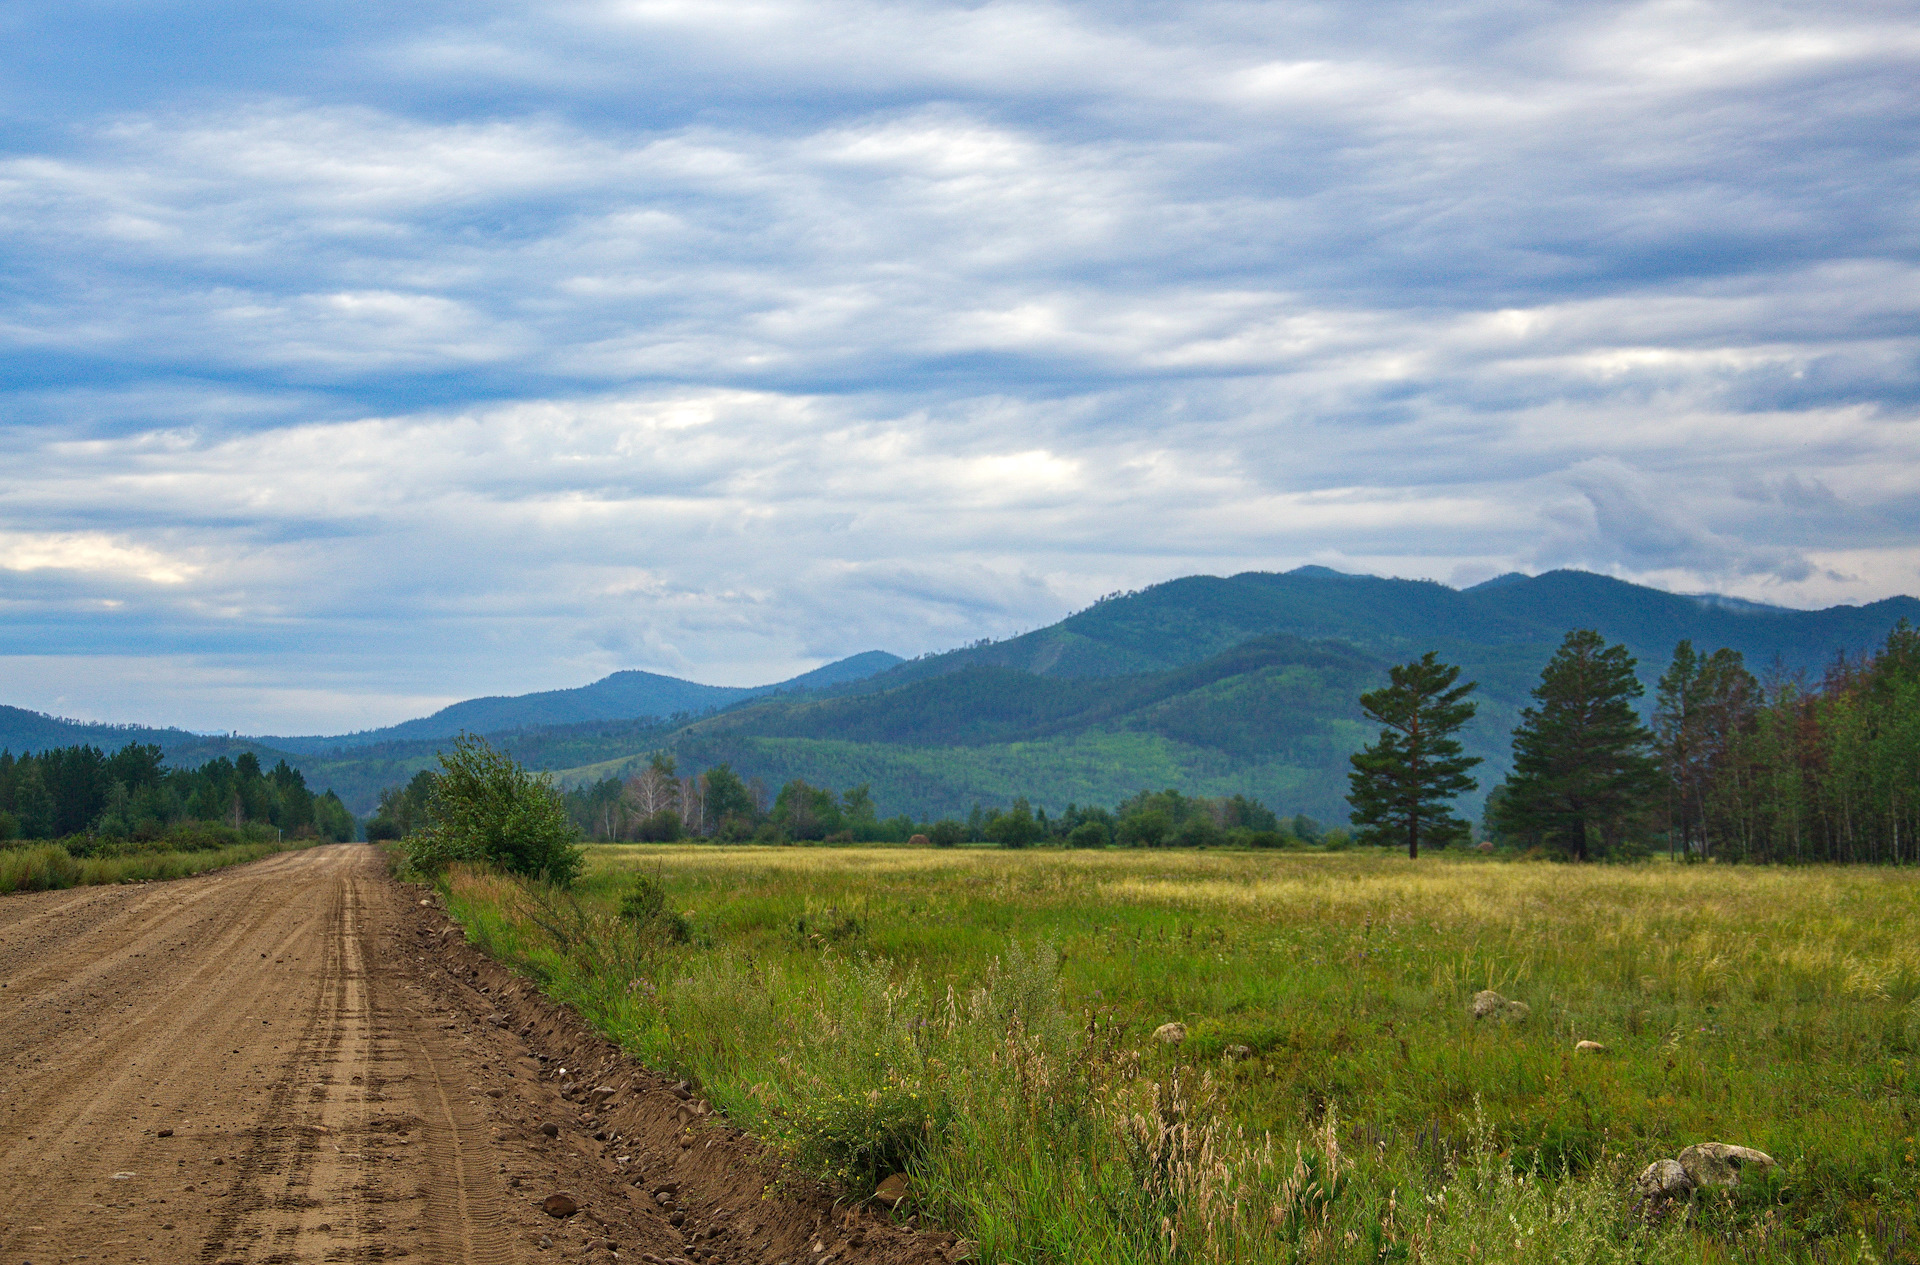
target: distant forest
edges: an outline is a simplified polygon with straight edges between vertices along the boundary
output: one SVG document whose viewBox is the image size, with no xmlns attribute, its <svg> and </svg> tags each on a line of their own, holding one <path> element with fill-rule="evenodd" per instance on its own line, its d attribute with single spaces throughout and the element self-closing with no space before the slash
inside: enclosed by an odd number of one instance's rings
<svg viewBox="0 0 1920 1265">
<path fill-rule="evenodd" d="M 1742 862 L 1912 863 L 1920 860 L 1920 633 L 1902 620 L 1879 651 L 1838 659 L 1817 683 L 1792 673 L 1762 682 L 1733 649 L 1701 654 L 1683 640 L 1659 684 L 1648 727 L 1635 722 L 1624 741 L 1648 772 L 1633 797 L 1593 816 L 1587 845 L 1576 848 L 1550 830 L 1516 828 L 1496 787 L 1476 837 L 1497 846 L 1628 860 L 1661 848 L 1679 856 Z M 905 841 L 918 834 L 937 846 L 971 842 L 1030 845 L 1169 847 L 1345 847 L 1352 836 L 1301 815 L 1283 817 L 1246 795 L 1201 798 L 1175 790 L 1141 791 L 1110 808 L 1072 804 L 1053 817 L 1023 796 L 1008 806 L 930 821 L 882 814 L 867 784 L 836 791 L 794 778 L 772 793 L 757 779 L 741 779 L 726 762 L 683 776 L 672 753 L 660 751 L 641 772 L 564 791 L 568 812 L 585 837 L 602 840 L 667 841 L 683 838 L 768 842 Z M 432 776 L 387 793 L 374 829 L 397 834 L 424 817 Z M 1617 646 L 1628 681 L 1633 661 Z"/>
<path fill-rule="evenodd" d="M 1816 684 L 1791 675 L 1763 683 L 1748 670 L 1737 652 L 1722 650 L 1702 657 L 1683 641 L 1660 685 L 1654 713 L 1655 742 L 1665 779 L 1666 801 L 1647 829 L 1663 832 L 1673 847 L 1735 861 L 1920 862 L 1920 633 L 1902 619 L 1879 652 L 1838 659 Z"/>
<path fill-rule="evenodd" d="M 350 840 L 357 830 L 354 818 L 334 792 L 312 793 L 302 774 L 283 761 L 266 771 L 252 753 L 214 759 L 197 768 L 167 769 L 161 747 L 131 742 L 112 755 L 83 744 L 19 756 L 0 751 L 0 839 L 71 839 L 86 836 L 112 841 L 220 844 L 251 828 L 299 838 Z"/>
</svg>

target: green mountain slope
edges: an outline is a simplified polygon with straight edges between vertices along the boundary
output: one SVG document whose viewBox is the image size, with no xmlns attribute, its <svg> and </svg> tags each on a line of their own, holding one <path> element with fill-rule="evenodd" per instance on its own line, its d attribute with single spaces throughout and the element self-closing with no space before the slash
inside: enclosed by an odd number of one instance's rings
<svg viewBox="0 0 1920 1265">
<path fill-rule="evenodd" d="M 550 726 L 701 714 L 745 700 L 769 694 L 820 689 L 874 675 L 902 662 L 899 657 L 882 651 L 870 651 L 832 663 L 785 681 L 757 687 L 713 686 L 636 670 L 619 671 L 587 686 L 515 696 L 489 696 L 461 701 L 426 717 L 383 728 L 338 736 L 270 737 L 262 740 L 289 751 L 311 754 L 391 743 L 452 737 L 463 731 L 489 734 Z"/>
<path fill-rule="evenodd" d="M 176 728 L 161 728 L 132 724 L 111 724 L 76 721 L 0 704 L 0 749 L 20 754 L 73 745 L 91 745 L 111 753 L 130 743 L 158 745 L 172 764 L 182 766 L 251 751 L 269 766 L 283 757 L 297 764 L 292 754 L 251 738 L 198 734 Z"/>
<path fill-rule="evenodd" d="M 216 747 L 257 750 L 268 760 L 289 749 L 312 786 L 335 786 L 354 811 L 367 812 L 379 787 L 407 780 L 461 727 L 487 733 L 526 763 L 572 781 L 621 774 L 652 750 L 671 747 L 690 771 L 723 761 L 773 787 L 797 775 L 837 789 L 869 781 L 884 811 L 929 816 L 1026 795 L 1053 810 L 1071 800 L 1109 803 L 1138 789 L 1173 785 L 1194 793 L 1254 793 L 1279 811 L 1344 819 L 1345 757 L 1370 735 L 1356 710 L 1357 693 L 1382 681 L 1387 665 L 1434 648 L 1480 683 L 1480 714 L 1463 737 L 1470 751 L 1486 758 L 1484 786 L 1504 775 L 1508 737 L 1539 671 L 1566 630 L 1591 626 L 1634 651 L 1650 686 L 1680 638 L 1741 650 L 1755 670 L 1819 671 L 1836 655 L 1876 647 L 1899 618 L 1920 622 L 1920 601 L 1904 596 L 1864 606 L 1800 612 L 1718 597 L 1677 595 L 1575 570 L 1501 578 L 1463 591 L 1430 582 L 1346 575 L 1311 566 L 1288 573 L 1188 577 L 1110 599 L 1025 636 L 905 662 L 875 651 L 775 686 L 738 690 L 623 672 L 581 689 L 458 704 L 426 719 L 343 739 L 210 739 L 177 731 L 83 725 L 0 707 L 0 745 L 19 750 L 78 742 L 158 741 L 178 761 Z"/>
<path fill-rule="evenodd" d="M 1920 601 L 1906 596 L 1863 606 L 1804 611 L 1732 603 L 1723 598 L 1677 595 L 1586 572 L 1557 570 L 1537 577 L 1510 577 L 1462 591 L 1433 582 L 1353 576 L 1309 566 L 1292 572 L 1187 577 L 1105 600 L 1054 625 L 1006 641 L 916 660 L 847 689 L 883 689 L 971 666 L 998 666 L 1046 676 L 1097 677 L 1149 671 L 1201 660 L 1254 637 L 1278 633 L 1313 639 L 1336 639 L 1399 658 L 1443 641 L 1484 646 L 1556 644 L 1571 627 L 1592 627 L 1628 645 L 1644 663 L 1664 663 L 1677 639 L 1740 650 L 1757 669 L 1779 660 L 1790 670 L 1819 670 L 1839 651 L 1857 653 L 1879 643 L 1899 617 L 1920 622 Z"/>
<path fill-rule="evenodd" d="M 1051 808 L 1167 784 L 1201 794 L 1224 788 L 1260 795 L 1277 809 L 1343 820 L 1346 756 L 1371 736 L 1356 708 L 1357 693 L 1382 681 L 1387 665 L 1435 648 L 1479 683 L 1480 712 L 1463 737 L 1469 751 L 1484 758 L 1483 788 L 1505 775 L 1510 734 L 1542 667 L 1567 629 L 1592 626 L 1635 651 L 1649 686 L 1664 668 L 1676 640 L 1740 649 L 1757 669 L 1818 670 L 1837 653 L 1856 653 L 1880 643 L 1898 618 L 1920 618 L 1920 603 L 1910 598 L 1809 612 L 1667 593 L 1580 571 L 1507 578 L 1460 592 L 1435 583 L 1349 576 L 1309 567 L 1293 573 L 1186 578 L 1112 599 L 1023 637 L 918 660 L 815 696 L 747 702 L 684 727 L 667 742 L 694 768 L 725 760 L 774 784 L 797 775 L 838 787 L 870 780 L 881 804 L 923 816 L 1026 795 Z M 621 766 L 616 759 L 592 770 L 597 776 Z"/>
</svg>

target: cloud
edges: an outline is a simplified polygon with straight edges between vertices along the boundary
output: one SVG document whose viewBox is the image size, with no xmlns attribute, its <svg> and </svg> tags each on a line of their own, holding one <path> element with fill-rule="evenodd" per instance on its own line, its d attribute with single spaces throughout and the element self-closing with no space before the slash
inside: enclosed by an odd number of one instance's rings
<svg viewBox="0 0 1920 1265">
<path fill-rule="evenodd" d="M 1920 321 L 1911 136 L 1920 24 L 1903 12 L 1816 5 L 1303 6 L 602 1 L 374 6 L 78 10 L 34 1 L 12 28 L 21 56 L 0 156 L 0 454 L 0 653 L 152 666 L 186 711 L 279 729 L 398 719 L 427 699 L 566 685 L 624 666 L 751 684 L 877 645 L 908 654 L 1043 624 L 1097 595 L 1188 572 L 1325 564 L 1442 579 L 1561 564 L 1805 605 L 1915 588 Z M 43 672 L 13 703 L 75 696 Z"/>
</svg>

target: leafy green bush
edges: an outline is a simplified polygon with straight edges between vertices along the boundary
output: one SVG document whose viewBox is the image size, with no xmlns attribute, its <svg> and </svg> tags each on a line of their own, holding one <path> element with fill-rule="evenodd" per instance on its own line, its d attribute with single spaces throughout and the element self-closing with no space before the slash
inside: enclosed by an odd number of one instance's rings
<svg viewBox="0 0 1920 1265">
<path fill-rule="evenodd" d="M 1024 796 L 1016 799 L 1010 809 L 996 813 L 987 821 L 983 832 L 986 838 L 1006 848 L 1025 848 L 1042 837 L 1043 829 L 1034 816 L 1031 805 Z"/>
<path fill-rule="evenodd" d="M 1068 836 L 1069 847 L 1078 848 L 1103 848 L 1109 845 L 1110 840 L 1107 828 L 1099 822 L 1087 821 L 1074 828 Z"/>
<path fill-rule="evenodd" d="M 621 896 L 619 910 L 621 918 L 639 930 L 674 944 L 686 943 L 690 938 L 691 928 L 685 917 L 667 907 L 664 886 L 657 880 L 644 875 L 637 875 L 632 887 Z"/>
<path fill-rule="evenodd" d="M 684 826 L 680 813 L 672 808 L 662 808 L 642 819 L 636 826 L 633 837 L 640 842 L 662 843 L 678 841 L 683 836 Z"/>
<path fill-rule="evenodd" d="M 576 830 L 548 776 L 533 774 L 478 736 L 462 734 L 449 752 L 440 753 L 441 770 L 433 789 L 427 826 L 408 835 L 403 844 L 407 866 L 418 875 L 437 875 L 452 861 L 486 862 L 509 872 L 568 886 L 585 863 Z"/>
<path fill-rule="evenodd" d="M 965 823 L 949 818 L 934 823 L 927 832 L 932 845 L 936 848 L 953 848 L 965 840 L 967 833 Z"/>
</svg>

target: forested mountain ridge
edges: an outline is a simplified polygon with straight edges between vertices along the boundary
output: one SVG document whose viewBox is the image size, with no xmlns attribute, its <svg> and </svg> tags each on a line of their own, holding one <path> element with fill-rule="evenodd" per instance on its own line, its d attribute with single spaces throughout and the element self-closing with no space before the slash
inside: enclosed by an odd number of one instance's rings
<svg viewBox="0 0 1920 1265">
<path fill-rule="evenodd" d="M 231 758 L 250 752 L 267 761 L 279 759 L 285 753 L 268 745 L 266 741 L 236 736 L 200 734 L 178 728 L 90 722 L 60 718 L 14 706 L 0 705 L 0 750 L 18 755 L 76 745 L 91 745 L 111 752 L 132 743 L 157 745 L 174 764 L 195 763 L 224 756 Z"/>
<path fill-rule="evenodd" d="M 267 737 L 261 740 L 280 749 L 307 755 L 381 744 L 453 737 L 463 731 L 489 734 L 552 726 L 701 714 L 764 695 L 824 688 L 884 671 L 902 660 L 884 651 L 867 651 L 783 681 L 756 687 L 713 686 L 638 670 L 619 671 L 586 686 L 514 696 L 486 696 L 455 703 L 425 717 L 382 728 L 335 736 Z"/>
<path fill-rule="evenodd" d="M 1382 680 L 1387 666 L 1433 648 L 1478 683 L 1479 713 L 1461 735 L 1469 752 L 1484 758 L 1482 790 L 1505 774 L 1510 734 L 1552 649 L 1569 628 L 1593 627 L 1630 648 L 1649 687 L 1664 669 L 1678 640 L 1739 650 L 1763 674 L 1773 665 L 1817 675 L 1836 655 L 1873 649 L 1901 617 L 1920 618 L 1920 602 L 1902 597 L 1866 606 L 1804 611 L 1664 592 L 1578 571 L 1503 577 L 1468 590 L 1304 568 L 1292 573 L 1189 577 L 1106 600 L 1057 624 L 1009 640 L 928 657 L 813 695 L 748 701 L 687 725 L 664 742 L 694 766 L 725 761 L 772 784 L 796 775 L 834 786 L 870 780 L 881 803 L 923 816 L 1023 794 L 1050 808 L 1168 784 L 1210 796 L 1245 791 L 1284 811 L 1343 818 L 1347 755 L 1369 736 L 1356 697 Z M 617 773 L 620 763 L 567 771 L 574 780 Z"/>
<path fill-rule="evenodd" d="M 1920 623 L 1920 600 L 1901 596 L 1866 605 L 1805 611 L 1736 602 L 1716 595 L 1677 595 L 1589 572 L 1560 570 L 1533 577 L 1509 575 L 1460 591 L 1435 582 L 1349 575 L 1318 566 L 1281 573 L 1246 572 L 1229 577 L 1191 576 L 1106 599 L 1051 626 L 1006 640 L 915 660 L 852 685 L 840 692 L 876 690 L 976 665 L 1005 667 L 1044 676 L 1097 677 L 1157 670 L 1201 660 L 1254 637 L 1279 633 L 1306 639 L 1335 639 L 1392 657 L 1416 654 L 1443 641 L 1491 646 L 1552 645 L 1571 627 L 1591 627 L 1628 646 L 1645 664 L 1668 655 L 1679 639 L 1738 649 L 1759 670 L 1779 659 L 1788 670 L 1820 671 L 1836 652 L 1860 653 L 1874 646 L 1902 616 Z"/>
<path fill-rule="evenodd" d="M 0 707 L 0 746 L 19 751 L 87 742 L 111 750 L 129 741 L 158 743 L 175 763 L 251 748 L 270 764 L 283 750 L 314 785 L 336 787 L 355 812 L 367 812 L 379 787 L 407 781 L 459 727 L 487 734 L 522 761 L 575 782 L 621 773 L 655 749 L 672 749 L 691 770 L 725 761 L 774 787 L 794 776 L 838 788 L 870 781 L 883 810 L 925 816 L 1028 797 L 1052 810 L 1070 800 L 1108 803 L 1144 787 L 1174 786 L 1205 795 L 1256 794 L 1278 810 L 1341 819 L 1346 756 L 1370 735 L 1357 710 L 1357 693 L 1383 681 L 1386 667 L 1432 649 L 1479 683 L 1480 714 L 1462 736 L 1470 752 L 1485 757 L 1483 788 L 1505 772 L 1508 735 L 1554 646 L 1569 628 L 1590 627 L 1630 647 L 1650 688 L 1683 637 L 1703 651 L 1730 646 L 1763 676 L 1774 665 L 1818 675 L 1838 653 L 1857 654 L 1879 645 L 1901 617 L 1920 623 L 1920 601 L 1907 597 L 1818 611 L 1787 610 L 1708 595 L 1678 595 L 1574 570 L 1501 578 L 1461 591 L 1437 583 L 1353 576 L 1311 567 L 1290 572 L 1188 577 L 1107 599 L 1036 632 L 905 662 L 874 651 L 777 685 L 742 691 L 632 671 L 574 690 L 458 703 L 428 718 L 349 737 L 250 740 L 129 727 L 83 725 Z"/>
</svg>

